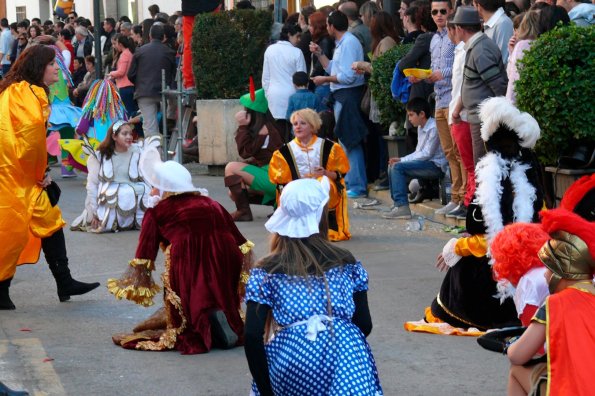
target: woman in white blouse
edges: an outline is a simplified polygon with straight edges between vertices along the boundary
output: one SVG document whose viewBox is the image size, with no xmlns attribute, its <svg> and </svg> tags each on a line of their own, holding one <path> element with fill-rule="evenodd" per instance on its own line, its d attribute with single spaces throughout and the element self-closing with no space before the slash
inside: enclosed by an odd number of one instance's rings
<svg viewBox="0 0 595 396">
<path fill-rule="evenodd" d="M 286 117 L 289 98 L 295 91 L 292 81 L 293 74 L 299 71 L 306 72 L 306 66 L 303 54 L 299 48 L 295 47 L 300 39 L 301 30 L 298 25 L 291 25 L 287 24 L 282 29 L 279 41 L 268 47 L 265 53 L 262 77 L 262 85 L 269 105 L 269 109 L 278 124 L 278 128 L 284 141 L 289 142 L 291 126 Z"/>
</svg>

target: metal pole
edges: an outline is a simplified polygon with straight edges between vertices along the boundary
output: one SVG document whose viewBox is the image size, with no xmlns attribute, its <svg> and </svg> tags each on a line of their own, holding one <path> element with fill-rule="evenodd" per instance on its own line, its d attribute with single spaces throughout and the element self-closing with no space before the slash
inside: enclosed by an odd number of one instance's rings
<svg viewBox="0 0 595 396">
<path fill-rule="evenodd" d="M 102 57 L 101 44 L 100 33 L 101 29 L 100 6 L 100 0 L 93 0 L 94 26 L 94 42 L 95 46 L 96 74 L 96 79 L 102 79 L 103 75 L 102 66 Z"/>
<path fill-rule="evenodd" d="M 175 150 L 174 160 L 182 165 L 183 162 L 183 155 L 182 151 L 183 143 L 182 131 L 183 117 L 183 109 L 182 105 L 183 91 L 183 87 L 181 81 L 180 68 L 178 68 L 176 77 L 178 82 L 177 87 L 177 119 L 176 123 L 177 129 L 177 137 L 176 141 Z"/>
<path fill-rule="evenodd" d="M 275 0 L 274 3 L 274 21 L 280 23 L 282 23 L 282 12 L 283 4 L 282 0 Z"/>
<path fill-rule="evenodd" d="M 162 144 L 163 154 L 163 158 L 166 162 L 168 159 L 168 151 L 169 143 L 167 127 L 167 118 L 166 116 L 167 112 L 166 105 L 167 107 L 166 92 L 167 88 L 165 74 L 165 69 L 162 69 L 162 102 L 161 109 L 162 117 L 163 135 Z"/>
</svg>

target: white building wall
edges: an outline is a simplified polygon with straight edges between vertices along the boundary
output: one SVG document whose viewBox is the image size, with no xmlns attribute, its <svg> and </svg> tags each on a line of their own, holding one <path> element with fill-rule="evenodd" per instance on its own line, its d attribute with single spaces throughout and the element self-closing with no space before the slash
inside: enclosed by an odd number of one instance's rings
<svg viewBox="0 0 595 396">
<path fill-rule="evenodd" d="M 10 23 L 17 21 L 16 11 L 16 7 L 20 7 L 22 6 L 26 7 L 26 18 L 30 20 L 36 17 L 40 18 L 42 22 L 47 19 L 50 19 L 50 15 L 40 15 L 40 5 L 41 1 L 48 1 L 46 0 L 6 0 L 6 8 L 7 18 Z"/>
<path fill-rule="evenodd" d="M 90 19 L 93 23 L 93 4 L 92 0 L 75 0 L 74 5 L 75 10 L 77 13 L 77 15 Z"/>
<path fill-rule="evenodd" d="M 147 18 L 151 18 L 148 7 L 153 4 L 157 4 L 159 7 L 161 12 L 164 12 L 170 15 L 174 14 L 177 11 L 181 11 L 181 0 L 137 0 L 137 7 L 139 19 L 138 23 Z"/>
<path fill-rule="evenodd" d="M 148 7 L 153 4 L 157 4 L 161 11 L 170 15 L 177 11 L 181 10 L 181 0 L 123 0 L 116 1 L 114 0 L 100 0 L 102 5 L 102 9 L 108 8 L 107 16 L 115 17 L 116 20 L 123 15 L 126 15 L 133 20 L 133 23 L 137 24 L 150 17 Z M 75 9 L 79 16 L 83 16 L 93 21 L 93 5 L 92 0 L 75 0 Z M 115 15 L 114 8 L 118 2 L 117 10 L 119 15 Z M 9 1 L 37 1 L 35 0 L 6 0 Z"/>
</svg>

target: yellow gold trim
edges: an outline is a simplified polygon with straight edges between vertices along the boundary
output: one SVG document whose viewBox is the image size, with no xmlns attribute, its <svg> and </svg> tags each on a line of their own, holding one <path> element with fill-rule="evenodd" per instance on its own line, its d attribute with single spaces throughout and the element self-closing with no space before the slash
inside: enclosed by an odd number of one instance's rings
<svg viewBox="0 0 595 396">
<path fill-rule="evenodd" d="M 146 259 L 135 258 L 129 261 L 129 265 L 134 266 L 132 267 L 140 266 L 144 266 L 148 269 L 150 270 L 154 269 L 154 264 L 152 260 Z"/>
<path fill-rule="evenodd" d="M 165 249 L 165 270 L 162 276 L 163 285 L 165 292 L 165 300 L 167 319 L 167 328 L 161 335 L 158 341 L 143 341 L 136 344 L 136 349 L 145 350 L 152 350 L 157 351 L 167 349 L 174 349 L 177 338 L 177 336 L 185 330 L 187 321 L 184 315 L 181 300 L 180 298 L 171 288 L 169 273 L 171 264 L 170 245 Z M 172 327 L 171 309 L 176 309 L 181 319 L 181 323 L 179 327 Z"/>
<path fill-rule="evenodd" d="M 532 321 L 535 322 L 542 324 L 546 324 L 546 321 L 543 320 L 539 318 L 535 317 L 534 318 L 533 316 Z"/>
<path fill-rule="evenodd" d="M 547 382 L 546 395 L 550 395 L 550 386 L 552 381 L 551 372 L 551 355 L 550 350 L 551 352 L 550 337 L 550 322 L 549 301 L 549 297 L 546 301 L 546 341 L 547 349 L 546 347 L 547 354 L 546 352 L 547 358 L 547 373 L 548 377 Z"/>
<path fill-rule="evenodd" d="M 120 280 L 112 278 L 113 279 L 108 279 L 107 284 L 108 291 L 115 296 L 118 300 L 125 299 L 129 300 L 146 307 L 153 305 L 153 297 L 159 293 L 160 289 L 158 285 L 154 284 L 150 287 L 136 287 L 133 285 L 129 285 L 123 288 L 120 285 Z"/>
<path fill-rule="evenodd" d="M 437 301 L 440 306 L 444 309 L 446 313 L 458 320 L 471 326 L 480 329 L 478 328 L 483 328 L 483 326 L 479 326 L 473 323 L 461 318 L 450 311 L 442 302 L 440 298 L 440 297 L 439 293 L 437 296 Z"/>
<path fill-rule="evenodd" d="M 581 281 L 574 284 L 570 286 L 569 287 L 580 291 L 595 295 L 595 285 L 593 285 L 592 281 L 588 280 L 590 281 Z"/>
<path fill-rule="evenodd" d="M 239 248 L 244 255 L 251 251 L 255 245 L 254 243 L 248 240 L 243 244 L 239 246 Z"/>
</svg>

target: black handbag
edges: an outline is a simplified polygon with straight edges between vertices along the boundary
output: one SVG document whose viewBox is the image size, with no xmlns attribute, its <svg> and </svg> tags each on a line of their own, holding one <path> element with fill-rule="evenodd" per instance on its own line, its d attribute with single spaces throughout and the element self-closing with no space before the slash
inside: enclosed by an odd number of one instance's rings
<svg viewBox="0 0 595 396">
<path fill-rule="evenodd" d="M 57 205 L 61 194 L 61 190 L 55 181 L 52 181 L 49 185 L 45 187 L 45 190 L 48 196 L 50 203 L 52 207 Z"/>
</svg>

